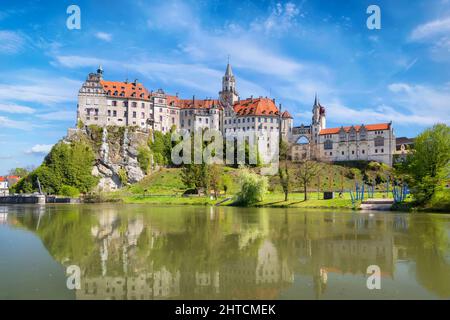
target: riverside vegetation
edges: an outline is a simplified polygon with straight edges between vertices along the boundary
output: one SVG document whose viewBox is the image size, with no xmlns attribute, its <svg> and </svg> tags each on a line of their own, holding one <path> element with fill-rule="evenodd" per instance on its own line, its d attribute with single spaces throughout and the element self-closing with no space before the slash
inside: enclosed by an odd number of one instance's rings
<svg viewBox="0 0 450 320">
<path fill-rule="evenodd" d="M 18 182 L 10 191 L 18 193 L 33 192 L 38 190 L 37 179 L 41 183 L 43 192 L 75 197 L 80 193 L 87 199 L 98 201 L 119 201 L 130 203 L 213 205 L 219 203 L 224 205 L 289 207 L 336 208 L 350 208 L 357 207 L 359 203 L 352 203 L 348 190 L 354 189 L 355 182 L 364 183 L 374 187 L 375 197 L 391 197 L 387 191 L 388 185 L 407 182 L 412 193 L 404 202 L 396 205 L 398 209 L 441 211 L 450 211 L 450 192 L 445 186 L 449 179 L 450 147 L 450 130 L 447 125 L 438 124 L 420 134 L 416 140 L 414 148 L 405 161 L 400 161 L 392 168 L 376 162 L 359 161 L 336 163 L 321 163 L 313 161 L 306 161 L 295 163 L 288 161 L 286 145 L 280 144 L 280 166 L 278 175 L 266 177 L 259 174 L 262 165 L 224 166 L 220 165 L 192 164 L 177 167 L 171 163 L 171 150 L 174 144 L 171 140 L 171 133 L 154 132 L 154 137 L 137 148 L 137 161 L 140 168 L 146 175 L 143 179 L 131 184 L 124 168 L 120 168 L 117 174 L 122 186 L 119 190 L 112 192 L 104 192 L 97 187 L 98 178 L 92 175 L 92 167 L 98 160 L 99 141 L 93 141 L 84 136 L 70 143 L 62 142 L 55 145 L 40 166 Z M 334 191 L 340 194 L 335 199 L 323 200 L 321 191 Z M 152 158 L 158 169 L 152 170 Z"/>
</svg>

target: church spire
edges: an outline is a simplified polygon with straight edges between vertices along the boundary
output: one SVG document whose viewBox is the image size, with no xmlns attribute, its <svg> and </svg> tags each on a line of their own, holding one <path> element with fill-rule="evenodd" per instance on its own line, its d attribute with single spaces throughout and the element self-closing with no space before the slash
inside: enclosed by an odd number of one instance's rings
<svg viewBox="0 0 450 320">
<path fill-rule="evenodd" d="M 318 106 L 319 102 L 318 104 L 318 98 L 317 93 L 315 93 L 315 97 L 314 106 Z"/>
<path fill-rule="evenodd" d="M 231 66 L 229 62 L 229 58 L 228 56 L 228 61 L 226 69 L 225 74 L 222 79 L 222 90 L 220 93 L 220 97 L 222 102 L 226 102 L 233 106 L 234 102 L 238 101 L 239 96 L 236 90 L 236 81 L 234 76 L 232 70 Z"/>
<path fill-rule="evenodd" d="M 232 69 L 230 64 L 228 60 L 226 71 L 225 74 L 225 76 L 232 77 L 233 75 Z"/>
</svg>

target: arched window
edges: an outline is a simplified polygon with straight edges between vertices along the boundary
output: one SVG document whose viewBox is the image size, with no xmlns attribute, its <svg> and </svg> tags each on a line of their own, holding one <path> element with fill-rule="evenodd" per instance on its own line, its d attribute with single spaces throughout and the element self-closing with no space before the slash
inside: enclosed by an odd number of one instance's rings
<svg viewBox="0 0 450 320">
<path fill-rule="evenodd" d="M 301 136 L 297 141 L 298 144 L 309 144 L 309 141 L 305 136 Z"/>
</svg>

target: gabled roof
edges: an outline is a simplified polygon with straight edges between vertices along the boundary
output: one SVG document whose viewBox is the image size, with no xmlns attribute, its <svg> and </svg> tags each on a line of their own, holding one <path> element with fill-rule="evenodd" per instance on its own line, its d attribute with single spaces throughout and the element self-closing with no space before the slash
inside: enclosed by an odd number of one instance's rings
<svg viewBox="0 0 450 320">
<path fill-rule="evenodd" d="M 373 124 L 363 125 L 366 129 L 367 131 L 384 130 L 388 130 L 390 127 L 390 123 L 380 123 L 378 124 Z M 352 127 L 352 126 L 347 126 L 345 127 L 330 128 L 322 129 L 319 133 L 320 135 L 331 134 L 338 134 L 341 129 L 342 128 L 348 133 Z M 357 132 L 359 132 L 362 126 L 356 125 L 357 126 L 353 126 L 354 127 Z"/>
<path fill-rule="evenodd" d="M 246 116 L 250 115 L 265 116 L 279 116 L 279 111 L 275 104 L 273 100 L 268 98 L 249 98 L 244 100 L 239 101 L 234 104 L 233 108 L 237 116 Z"/>
<path fill-rule="evenodd" d="M 129 82 L 109 81 L 101 80 L 100 83 L 107 94 L 109 96 L 124 98 L 133 98 L 145 100 L 149 100 L 151 96 L 150 92 L 140 83 Z M 113 94 L 117 91 L 117 95 Z"/>
<path fill-rule="evenodd" d="M 288 111 L 284 111 L 282 114 L 282 118 L 293 118 Z"/>
</svg>

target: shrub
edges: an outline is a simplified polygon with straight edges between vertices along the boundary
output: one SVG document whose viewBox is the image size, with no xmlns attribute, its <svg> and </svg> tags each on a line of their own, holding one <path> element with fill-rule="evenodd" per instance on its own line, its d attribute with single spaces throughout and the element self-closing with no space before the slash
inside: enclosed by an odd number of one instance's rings
<svg viewBox="0 0 450 320">
<path fill-rule="evenodd" d="M 126 170 L 124 168 L 120 168 L 118 172 L 118 176 L 122 185 L 126 185 L 128 182 L 128 176 Z"/>
<path fill-rule="evenodd" d="M 60 194 L 65 196 L 74 198 L 79 196 L 80 192 L 76 187 L 65 185 L 63 185 L 60 190 Z"/>
<path fill-rule="evenodd" d="M 239 177 L 239 181 L 241 188 L 237 195 L 237 202 L 244 205 L 250 205 L 263 200 L 264 195 L 267 193 L 268 185 L 267 177 L 264 176 L 260 176 L 255 173 L 253 173 L 246 169 L 242 169 L 242 171 Z"/>
</svg>

